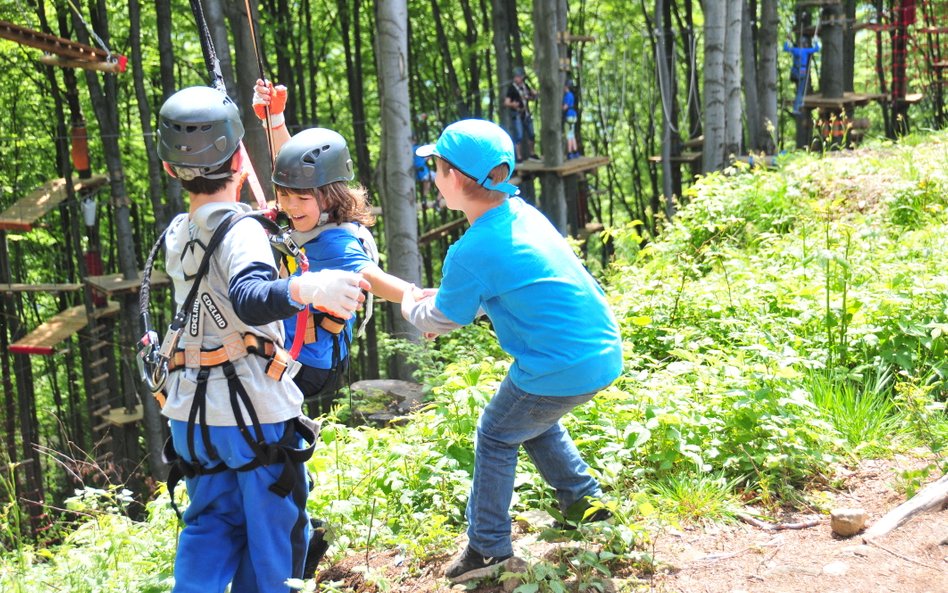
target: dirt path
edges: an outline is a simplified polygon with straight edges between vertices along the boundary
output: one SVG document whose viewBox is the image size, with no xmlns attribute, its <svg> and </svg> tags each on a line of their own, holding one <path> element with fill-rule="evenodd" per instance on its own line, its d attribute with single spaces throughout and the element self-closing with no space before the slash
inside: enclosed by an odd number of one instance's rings
<svg viewBox="0 0 948 593">
<path fill-rule="evenodd" d="M 661 571 L 651 576 L 631 574 L 615 577 L 608 588 L 614 591 L 648 591 L 670 593 L 948 593 L 948 510 L 920 515 L 871 545 L 864 545 L 860 537 L 838 538 L 831 533 L 828 516 L 796 515 L 781 518 L 786 523 L 818 518 L 821 522 L 815 527 L 797 530 L 766 531 L 746 524 L 718 525 L 667 532 L 654 542 L 654 556 Z M 833 507 L 862 507 L 868 512 L 870 525 L 904 500 L 892 487 L 900 470 L 919 466 L 919 460 L 899 456 L 889 460 L 866 461 L 845 479 L 845 489 L 831 494 Z M 370 557 L 371 573 L 384 575 L 390 591 L 418 593 L 465 590 L 461 585 L 453 589 L 440 573 L 447 558 L 411 571 L 392 553 L 381 553 Z M 323 572 L 320 578 L 343 582 L 348 590 L 361 593 L 380 590 L 365 580 L 365 555 L 349 558 Z M 556 544 L 534 543 L 531 535 L 523 535 L 516 544 L 529 546 L 530 554 L 541 557 Z M 504 588 L 486 583 L 472 591 L 479 593 L 499 593 Z"/>
</svg>

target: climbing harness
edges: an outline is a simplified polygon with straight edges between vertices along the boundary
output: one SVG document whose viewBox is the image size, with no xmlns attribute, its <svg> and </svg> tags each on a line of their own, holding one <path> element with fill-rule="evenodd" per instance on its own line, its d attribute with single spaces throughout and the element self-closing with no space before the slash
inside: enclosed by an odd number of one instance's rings
<svg viewBox="0 0 948 593">
<path fill-rule="evenodd" d="M 211 256 L 226 234 L 236 223 L 245 218 L 257 220 L 269 234 L 271 247 L 285 256 L 292 257 L 308 268 L 308 260 L 292 237 L 271 218 L 272 213 L 251 212 L 246 214 L 233 215 L 217 227 L 205 248 L 205 252 L 194 278 L 192 286 L 181 307 L 175 315 L 163 340 L 159 338 L 151 323 L 150 308 L 151 276 L 156 256 L 163 246 L 168 229 L 161 234 L 151 249 L 145 264 L 139 295 L 140 316 L 144 333 L 138 344 L 138 364 L 142 380 L 163 407 L 164 401 L 163 389 L 170 371 L 179 366 L 177 344 L 185 328 L 189 316 L 193 314 L 199 285 L 208 271 Z M 256 353 L 272 356 L 265 346 L 256 349 Z M 213 360 L 212 354 L 204 353 L 208 360 Z"/>
</svg>

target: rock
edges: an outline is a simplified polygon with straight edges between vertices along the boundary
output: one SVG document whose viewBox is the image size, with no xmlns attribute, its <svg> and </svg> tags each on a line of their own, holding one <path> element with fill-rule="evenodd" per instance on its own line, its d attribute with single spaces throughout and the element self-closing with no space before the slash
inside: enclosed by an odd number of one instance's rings
<svg viewBox="0 0 948 593">
<path fill-rule="evenodd" d="M 849 566 L 845 563 L 841 561 L 835 561 L 823 567 L 823 573 L 830 576 L 841 576 L 848 572 Z"/>
<path fill-rule="evenodd" d="M 834 533 L 843 537 L 848 537 L 858 533 L 865 527 L 868 516 L 866 510 L 859 508 L 843 508 L 831 510 L 831 528 Z"/>
<path fill-rule="evenodd" d="M 527 572 L 528 567 L 527 562 L 519 557 L 515 556 L 506 561 L 502 572 L 521 573 Z M 516 577 L 510 577 L 502 582 L 505 593 L 511 593 L 518 587 L 523 584 L 520 578 Z"/>
</svg>

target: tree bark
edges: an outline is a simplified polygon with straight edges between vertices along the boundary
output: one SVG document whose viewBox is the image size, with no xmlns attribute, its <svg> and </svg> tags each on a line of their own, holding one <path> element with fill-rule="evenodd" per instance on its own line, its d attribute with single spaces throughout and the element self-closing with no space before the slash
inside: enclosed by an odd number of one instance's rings
<svg viewBox="0 0 948 593">
<path fill-rule="evenodd" d="M 741 94 L 741 50 L 742 12 L 743 0 L 727 0 L 726 32 L 724 59 L 725 97 L 725 151 L 723 156 L 725 164 L 729 163 L 732 157 L 742 153 L 742 134 L 743 130 Z"/>
<path fill-rule="evenodd" d="M 171 34 L 172 22 L 170 0 L 155 0 L 157 31 L 162 103 L 176 91 L 174 53 Z M 169 216 L 184 210 L 181 185 L 179 180 L 170 176 L 163 176 L 165 188 L 167 211 Z"/>
<path fill-rule="evenodd" d="M 741 44 L 743 83 L 747 128 L 748 147 L 753 150 L 761 150 L 762 136 L 760 107 L 758 91 L 759 85 L 757 78 L 757 61 L 756 40 L 759 29 L 756 24 L 757 0 L 742 0 L 742 13 Z"/>
<path fill-rule="evenodd" d="M 560 56 L 565 54 L 558 42 L 556 32 L 565 30 L 565 0 L 554 2 L 534 2 L 533 8 L 534 32 L 534 47 L 539 87 L 540 121 L 540 144 L 542 148 L 544 166 L 548 168 L 560 167 L 563 161 L 561 120 L 564 76 L 560 69 Z M 554 173 L 544 173 L 540 175 L 541 189 L 540 208 L 562 234 L 566 235 L 568 231 L 568 214 L 563 179 Z"/>
<path fill-rule="evenodd" d="M 388 248 L 388 267 L 390 273 L 409 282 L 421 285 L 421 260 L 418 243 L 418 232 L 411 136 L 411 118 L 408 88 L 408 14 L 406 0 L 377 0 L 375 4 L 377 29 L 377 67 L 379 79 L 382 125 L 380 176 L 380 193 L 385 215 L 385 231 Z M 396 312 L 392 313 L 393 337 L 417 341 L 421 333 Z M 415 368 L 400 354 L 394 362 L 394 378 L 410 379 Z"/>
<path fill-rule="evenodd" d="M 778 127 L 777 59 L 778 45 L 777 41 L 778 19 L 777 0 L 761 0 L 761 20 L 758 29 L 758 49 L 757 78 L 760 116 L 759 123 L 760 129 L 758 137 L 759 149 L 768 154 L 774 154 L 776 150 Z"/>
<path fill-rule="evenodd" d="M 512 130 L 510 113 L 509 109 L 503 107 L 503 100 L 507 90 L 512 81 L 512 70 L 514 66 L 511 54 L 510 39 L 510 16 L 507 12 L 508 0 L 491 0 L 492 10 L 492 17 L 491 22 L 493 34 L 492 38 L 494 50 L 498 94 L 497 98 L 497 105 L 501 106 L 499 109 L 501 126 L 508 131 Z"/>
<path fill-rule="evenodd" d="M 704 129 L 703 156 L 703 172 L 708 173 L 724 168 L 725 163 L 725 75 L 724 71 L 725 29 L 727 10 L 724 2 L 706 2 L 704 6 L 705 28 L 704 109 L 705 118 Z"/>
</svg>

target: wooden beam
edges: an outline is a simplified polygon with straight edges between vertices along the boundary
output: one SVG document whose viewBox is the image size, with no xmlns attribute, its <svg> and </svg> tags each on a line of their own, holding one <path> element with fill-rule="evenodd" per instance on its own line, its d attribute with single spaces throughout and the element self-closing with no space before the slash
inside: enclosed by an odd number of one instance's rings
<svg viewBox="0 0 948 593">
<path fill-rule="evenodd" d="M 107 296 L 111 296 L 116 293 L 126 292 L 130 291 L 137 292 L 140 288 L 143 272 L 139 271 L 135 279 L 125 279 L 121 273 L 88 277 L 86 281 L 93 289 Z M 161 286 L 169 283 L 170 279 L 164 272 L 157 270 L 153 270 L 151 277 L 151 286 Z"/>
<path fill-rule="evenodd" d="M 46 284 L 24 284 L 20 283 L 6 284 L 0 283 L 0 293 L 8 294 L 30 292 L 74 292 L 82 289 L 83 285 L 78 283 Z"/>
<path fill-rule="evenodd" d="M 95 61 L 73 60 L 49 54 L 40 55 L 39 61 L 44 64 L 64 68 L 77 68 L 98 71 L 115 74 L 123 73 L 126 69 L 126 63 L 123 61 Z"/>
<path fill-rule="evenodd" d="M 439 226 L 421 235 L 418 240 L 419 245 L 423 245 L 431 241 L 442 237 L 448 234 L 452 231 L 464 225 L 468 221 L 464 216 L 455 220 Z"/>
<path fill-rule="evenodd" d="M 48 182 L 19 200 L 0 214 L 0 230 L 30 231 L 38 219 L 44 216 L 67 197 L 64 178 L 59 178 Z M 104 175 L 97 175 L 87 179 L 76 180 L 74 187 L 76 192 L 93 190 L 105 184 L 108 178 Z"/>
<path fill-rule="evenodd" d="M 516 170 L 521 174 L 554 173 L 561 177 L 572 175 L 591 170 L 607 165 L 610 161 L 609 157 L 599 156 L 581 156 L 574 159 L 564 161 L 560 166 L 554 167 L 549 167 L 540 162 L 525 161 L 516 165 Z"/>
<path fill-rule="evenodd" d="M 118 54 L 110 54 L 102 49 L 26 28 L 4 21 L 0 21 L 0 37 L 20 44 L 39 49 L 48 54 L 58 55 L 70 61 L 88 63 L 108 63 L 113 62 L 120 65 L 119 72 L 124 72 L 127 64 L 127 58 Z"/>
<path fill-rule="evenodd" d="M 85 327 L 88 323 L 85 306 L 79 305 L 65 310 L 44 322 L 28 334 L 9 346 L 9 352 L 19 354 L 27 354 L 52 355 L 57 345 Z M 118 303 L 110 302 L 105 308 L 97 310 L 94 314 L 95 318 L 103 317 L 115 314 L 120 310 Z"/>
</svg>

